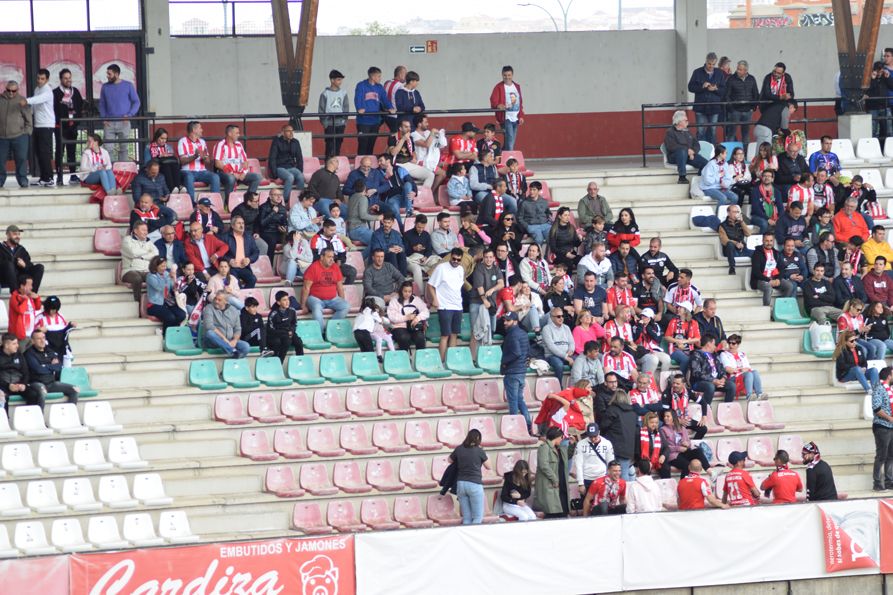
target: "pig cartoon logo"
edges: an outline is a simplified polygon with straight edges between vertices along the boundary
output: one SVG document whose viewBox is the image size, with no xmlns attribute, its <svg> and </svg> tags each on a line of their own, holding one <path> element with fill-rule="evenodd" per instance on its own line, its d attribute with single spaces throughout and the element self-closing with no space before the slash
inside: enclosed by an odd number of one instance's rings
<svg viewBox="0 0 893 595">
<path fill-rule="evenodd" d="M 302 583 L 302 595 L 338 595 L 338 586 L 339 570 L 328 556 L 318 555 L 302 565 L 299 570 Z"/>
</svg>

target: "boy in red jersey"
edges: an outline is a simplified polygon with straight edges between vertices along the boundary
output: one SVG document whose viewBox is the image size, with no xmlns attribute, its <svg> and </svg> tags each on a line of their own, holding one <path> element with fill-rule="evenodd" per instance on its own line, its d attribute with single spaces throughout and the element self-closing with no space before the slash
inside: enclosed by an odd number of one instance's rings
<svg viewBox="0 0 893 595">
<path fill-rule="evenodd" d="M 745 506 L 753 506 L 758 504 L 760 492 L 756 487 L 750 473 L 745 470 L 746 452 L 735 451 L 730 454 L 728 460 L 731 469 L 726 475 L 723 490 L 722 502 L 732 507 Z"/>
<path fill-rule="evenodd" d="M 804 491 L 801 479 L 798 473 L 788 468 L 789 456 L 787 452 L 783 450 L 778 450 L 774 458 L 776 469 L 771 475 L 762 482 L 760 489 L 764 491 L 767 497 L 772 493 L 773 499 L 773 503 L 793 503 L 797 501 L 796 493 Z"/>
</svg>

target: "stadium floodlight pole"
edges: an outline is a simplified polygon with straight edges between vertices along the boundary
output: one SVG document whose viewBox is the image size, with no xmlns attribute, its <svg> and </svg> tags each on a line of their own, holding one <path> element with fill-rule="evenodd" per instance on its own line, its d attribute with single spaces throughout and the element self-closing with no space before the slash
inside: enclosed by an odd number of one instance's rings
<svg viewBox="0 0 893 595">
<path fill-rule="evenodd" d="M 847 112 L 864 112 L 863 94 L 869 86 L 871 69 L 876 48 L 883 7 L 883 0 L 865 0 L 857 47 L 854 34 L 852 14 L 849 0 L 832 0 L 832 5 L 840 71 L 840 80 L 841 94 L 846 100 Z"/>
<path fill-rule="evenodd" d="M 289 114 L 292 126 L 297 130 L 302 130 L 301 115 L 305 110 L 309 96 L 309 86 L 311 77 L 313 53 L 316 35 L 316 24 L 319 4 L 319 0 L 304 0 L 301 4 L 301 14 L 296 45 L 292 45 L 292 32 L 289 17 L 287 0 L 271 0 L 273 16 L 273 23 L 277 55 L 280 85 L 283 104 Z"/>
</svg>

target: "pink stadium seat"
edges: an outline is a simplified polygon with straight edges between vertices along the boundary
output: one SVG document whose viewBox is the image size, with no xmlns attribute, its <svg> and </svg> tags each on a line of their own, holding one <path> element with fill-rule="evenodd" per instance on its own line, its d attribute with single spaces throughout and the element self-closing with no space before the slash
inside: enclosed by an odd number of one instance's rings
<svg viewBox="0 0 893 595">
<path fill-rule="evenodd" d="M 346 451 L 340 447 L 331 425 L 323 425 L 308 427 L 307 438 L 307 447 L 318 456 L 327 457 L 343 456 Z"/>
<path fill-rule="evenodd" d="M 312 502 L 301 502 L 295 504 L 293 512 L 292 524 L 297 529 L 307 534 L 321 534 L 333 532 L 333 528 L 323 521 L 323 516 L 318 503 Z"/>
<path fill-rule="evenodd" d="M 711 466 L 718 465 L 720 461 L 718 460 L 716 452 L 716 444 L 711 440 L 705 439 L 701 441 L 707 444 L 712 454 L 712 456 L 708 461 Z M 724 461 L 723 464 L 727 464 L 727 461 Z"/>
<path fill-rule="evenodd" d="M 426 384 L 414 383 L 410 391 L 410 404 L 417 410 L 422 413 L 429 414 L 438 414 L 447 412 L 447 407 L 442 405 L 433 384 Z"/>
<path fill-rule="evenodd" d="M 463 379 L 462 381 L 457 381 L 445 382 L 442 387 L 442 395 L 443 403 L 452 410 L 456 412 L 465 412 L 478 411 L 479 406 L 471 401 L 466 383 Z"/>
<path fill-rule="evenodd" d="M 346 260 L 346 264 L 354 267 L 357 272 L 357 279 L 362 280 L 364 275 L 365 267 L 365 263 L 361 251 L 353 250 L 347 252 Z"/>
<path fill-rule="evenodd" d="M 256 261 L 249 266 L 256 277 L 258 283 L 278 283 L 281 281 L 281 277 L 274 272 L 269 257 L 265 254 L 261 254 Z M 266 300 L 259 300 L 259 304 L 263 304 Z"/>
<path fill-rule="evenodd" d="M 729 455 L 734 451 L 746 451 L 743 443 L 740 438 L 718 438 L 716 446 L 715 455 L 719 462 L 727 466 Z M 754 463 L 749 458 L 745 463 L 745 467 L 752 467 Z"/>
<path fill-rule="evenodd" d="M 373 444 L 386 453 L 402 453 L 407 452 L 411 449 L 403 440 L 401 433 L 395 422 L 376 422 L 373 427 Z"/>
<path fill-rule="evenodd" d="M 559 382 L 554 376 L 549 376 L 547 377 L 541 377 L 537 378 L 535 388 L 535 397 L 538 402 L 543 402 L 548 394 L 556 393 L 560 391 L 561 389 Z"/>
<path fill-rule="evenodd" d="M 437 201 L 437 211 L 431 211 L 429 206 L 424 208 L 429 210 L 419 209 L 422 212 L 434 212 L 436 213 L 445 210 L 456 213 L 460 212 L 460 205 L 451 205 L 449 201 L 448 190 L 445 183 L 438 188 Z"/>
<path fill-rule="evenodd" d="M 130 197 L 127 195 L 107 195 L 102 202 L 102 218 L 117 223 L 129 223 L 130 217 L 130 213 L 133 207 Z"/>
<path fill-rule="evenodd" d="M 237 207 L 244 202 L 244 197 L 245 191 L 238 190 L 230 193 L 227 202 L 227 208 L 230 213 Z"/>
<path fill-rule="evenodd" d="M 359 312 L 363 298 L 363 288 L 362 284 L 354 284 L 344 286 L 345 298 L 350 307 L 349 312 L 354 313 Z"/>
<path fill-rule="evenodd" d="M 317 389 L 314 395 L 314 410 L 325 418 L 333 420 L 346 419 L 350 418 L 350 413 L 345 409 L 343 400 L 337 390 L 329 389 Z"/>
<path fill-rule="evenodd" d="M 265 476 L 265 491 L 272 493 L 279 497 L 286 498 L 300 497 L 305 494 L 305 490 L 301 489 L 298 484 L 291 466 L 269 466 L 266 471 Z"/>
<path fill-rule="evenodd" d="M 482 440 L 481 445 L 487 447 L 500 447 L 505 445 L 507 441 L 499 436 L 497 432 L 494 420 L 490 417 L 472 417 L 469 424 L 469 430 L 474 429 L 478 429 L 482 435 Z"/>
<path fill-rule="evenodd" d="M 266 304 L 264 293 L 261 288 L 256 287 L 254 288 L 243 288 L 238 290 L 239 299 L 243 301 L 248 297 L 252 297 L 258 301 L 258 314 L 265 317 L 270 313 L 270 309 Z"/>
<path fill-rule="evenodd" d="M 424 459 L 420 457 L 404 457 L 400 459 L 399 478 L 401 482 L 412 489 L 431 489 L 437 487 L 438 482 L 432 479 Z"/>
<path fill-rule="evenodd" d="M 707 434 L 714 434 L 723 433 L 726 429 L 722 426 L 718 425 L 714 419 L 713 412 L 711 407 L 707 407 L 707 420 L 706 424 L 707 430 Z M 689 403 L 688 410 L 689 416 L 693 419 L 699 418 L 701 414 L 701 408 L 700 404 L 694 403 Z"/>
<path fill-rule="evenodd" d="M 280 401 L 281 412 L 290 419 L 296 421 L 312 421 L 318 419 L 319 414 L 313 411 L 310 399 L 306 391 L 302 390 L 289 390 L 282 393 Z"/>
<path fill-rule="evenodd" d="M 427 503 L 427 516 L 439 526 L 456 526 L 461 524 L 462 520 L 455 508 L 453 498 L 449 495 L 432 494 L 428 496 Z"/>
<path fill-rule="evenodd" d="M 487 410 L 496 411 L 508 410 L 508 405 L 504 400 L 501 393 L 501 381 L 493 380 L 475 380 L 473 387 L 473 399 L 475 403 Z"/>
<path fill-rule="evenodd" d="M 262 430 L 243 430 L 240 439 L 240 455 L 255 461 L 270 461 L 275 460 L 279 457 L 271 448 L 266 432 Z"/>
<path fill-rule="evenodd" d="M 413 209 L 418 212 L 423 213 L 438 213 L 442 210 L 441 206 L 435 203 L 435 197 L 429 188 L 419 187 L 419 191 L 413 202 Z"/>
<path fill-rule="evenodd" d="M 250 172 L 259 174 L 263 177 L 260 183 L 261 186 L 265 186 L 270 184 L 270 180 L 264 177 L 263 176 L 263 171 L 261 167 L 258 159 L 254 158 L 250 158 L 246 161 Z"/>
<path fill-rule="evenodd" d="M 180 221 L 187 221 L 194 210 L 190 196 L 185 193 L 180 193 L 176 194 L 171 194 L 168 201 L 167 206 L 173 210 L 176 214 L 177 219 Z"/>
<path fill-rule="evenodd" d="M 120 256 L 122 237 L 118 229 L 109 227 L 97 227 L 94 232 L 93 243 L 94 251 L 101 253 L 107 256 Z"/>
<path fill-rule="evenodd" d="M 318 170 L 321 169 L 322 165 L 319 159 L 314 157 L 303 157 L 303 167 L 302 171 L 306 180 L 309 182 L 310 177 Z"/>
<path fill-rule="evenodd" d="M 351 494 L 357 494 L 372 492 L 372 487 L 364 479 L 359 464 L 355 461 L 340 461 L 335 463 L 334 470 L 334 485 L 343 492 Z"/>
<path fill-rule="evenodd" d="M 484 503 L 484 511 L 482 519 L 482 524 L 491 524 L 499 522 L 500 518 L 498 515 L 493 514 L 491 505 L 485 496 Z M 502 478 L 500 478 L 500 483 L 502 482 Z"/>
<path fill-rule="evenodd" d="M 553 201 L 550 187 L 547 181 L 539 180 L 542 186 L 541 195 L 547 202 L 552 203 Z M 552 206 L 550 203 L 550 207 Z"/>
<path fill-rule="evenodd" d="M 723 402 L 718 404 L 716 415 L 718 423 L 730 431 L 737 432 L 750 431 L 754 429 L 753 425 L 746 422 L 740 405 L 736 402 Z"/>
<path fill-rule="evenodd" d="M 422 509 L 421 502 L 418 496 L 399 496 L 394 499 L 394 517 L 397 522 L 408 528 L 428 528 L 434 526 L 434 522 L 426 517 Z"/>
<path fill-rule="evenodd" d="M 517 461 L 523 459 L 519 451 L 499 451 L 496 461 L 495 469 L 497 474 L 501 476 L 508 472 L 512 472 Z"/>
<path fill-rule="evenodd" d="M 335 500 L 328 503 L 327 522 L 338 531 L 351 533 L 365 531 L 369 528 L 357 519 L 356 511 L 352 501 L 347 500 Z"/>
<path fill-rule="evenodd" d="M 275 295 L 280 291 L 284 291 L 289 294 L 290 297 L 295 297 L 295 290 L 291 287 L 275 287 L 270 290 L 268 305 L 271 309 L 275 301 Z"/>
<path fill-rule="evenodd" d="M 655 481 L 660 490 L 663 505 L 668 510 L 675 510 L 678 508 L 677 493 L 677 483 L 675 479 L 669 478 L 667 479 L 660 479 Z"/>
<path fill-rule="evenodd" d="M 292 427 L 290 428 L 279 428 L 274 431 L 274 450 L 286 459 L 301 459 L 310 458 L 313 454 L 305 447 L 303 438 L 300 432 L 299 428 Z"/>
<path fill-rule="evenodd" d="M 747 419 L 752 424 L 763 430 L 776 430 L 785 428 L 785 424 L 775 421 L 773 408 L 769 401 L 759 401 L 755 400 L 749 402 L 747 406 Z"/>
<path fill-rule="evenodd" d="M 328 471 L 324 463 L 306 463 L 301 466 L 300 473 L 300 484 L 303 489 L 315 496 L 328 496 L 337 494 L 338 490 L 331 482 L 328 475 Z"/>
<path fill-rule="evenodd" d="M 780 435 L 778 439 L 778 450 L 785 450 L 789 456 L 791 465 L 792 464 L 798 465 L 803 463 L 802 454 L 802 448 L 804 443 L 802 439 L 799 435 L 785 434 L 787 435 Z"/>
<path fill-rule="evenodd" d="M 384 385 L 379 388 L 378 397 L 378 406 L 390 415 L 411 415 L 415 413 L 415 409 L 408 404 L 403 388 L 399 385 Z"/>
<path fill-rule="evenodd" d="M 376 407 L 375 399 L 369 386 L 352 386 L 346 390 L 346 407 L 354 416 L 367 418 L 374 417 L 379 417 L 384 415 L 384 411 Z"/>
<path fill-rule="evenodd" d="M 462 419 L 446 419 L 440 418 L 437 424 L 437 440 L 449 448 L 455 448 L 465 440 L 466 432 Z"/>
<path fill-rule="evenodd" d="M 215 397 L 214 414 L 215 420 L 224 422 L 229 425 L 242 425 L 252 423 L 253 419 L 245 415 L 244 406 L 238 394 L 222 394 Z"/>
<path fill-rule="evenodd" d="M 533 411 L 540 409 L 541 403 L 535 399 L 532 395 L 531 389 L 529 384 L 525 382 L 523 390 L 523 398 L 529 410 Z"/>
<path fill-rule="evenodd" d="M 248 400 L 248 414 L 253 418 L 262 423 L 280 423 L 286 421 L 286 416 L 280 413 L 273 394 L 269 392 L 263 393 L 250 393 Z"/>
<path fill-rule="evenodd" d="M 393 462 L 389 459 L 375 459 L 367 461 L 366 470 L 366 481 L 378 491 L 385 492 L 401 491 L 405 486 L 398 480 L 393 466 Z"/>
<path fill-rule="evenodd" d="M 431 460 L 431 473 L 432 479 L 439 482 L 442 478 L 446 469 L 447 469 L 450 464 L 450 454 L 435 455 Z"/>
<path fill-rule="evenodd" d="M 773 442 L 771 438 L 767 436 L 752 436 L 748 438 L 747 449 L 747 454 L 749 459 L 755 461 L 757 465 L 769 467 L 774 465 L 773 460 L 775 452 Z"/>
<path fill-rule="evenodd" d="M 343 156 L 337 156 L 338 162 L 338 166 L 335 172 L 341 183 L 344 184 L 349 176 L 351 170 L 350 163 L 347 157 Z M 377 167 L 377 162 L 375 164 Z"/>
<path fill-rule="evenodd" d="M 714 490 L 714 494 L 717 498 L 722 499 L 723 493 L 726 477 L 726 473 L 722 473 L 716 477 L 713 488 Z"/>
<path fill-rule="evenodd" d="M 360 521 L 375 531 L 384 530 L 393 530 L 400 528 L 400 523 L 394 521 L 391 515 L 388 503 L 384 498 L 368 498 L 361 501 L 360 516 Z"/>
<path fill-rule="evenodd" d="M 505 165 L 509 159 L 513 158 L 518 161 L 519 169 L 524 175 L 530 177 L 536 173 L 526 168 L 523 152 L 519 151 L 502 151 L 500 161 L 501 165 Z"/>
<path fill-rule="evenodd" d="M 487 469 L 483 464 L 481 467 L 482 481 L 485 486 L 491 486 L 502 485 L 504 481 L 503 477 L 497 474 L 494 468 L 492 468 L 492 462 L 488 461 L 491 465 L 491 469 Z"/>
<path fill-rule="evenodd" d="M 531 449 L 528 455 L 528 462 L 531 474 L 535 475 L 537 468 L 537 449 Z"/>
<path fill-rule="evenodd" d="M 538 442 L 537 438 L 530 436 L 527 426 L 527 422 L 522 415 L 504 415 L 500 421 L 500 434 L 512 444 L 519 445 L 532 445 Z"/>
<path fill-rule="evenodd" d="M 410 446 L 419 451 L 434 451 L 439 450 L 443 447 L 435 438 L 429 421 L 425 420 L 411 420 L 405 422 L 405 437 L 406 441 Z"/>
<path fill-rule="evenodd" d="M 224 221 L 228 221 L 230 216 L 228 212 L 225 212 L 222 194 L 218 192 L 201 192 L 196 194 L 196 199 L 197 201 L 203 198 L 208 198 L 212 203 L 211 208 L 220 215 Z"/>
<path fill-rule="evenodd" d="M 342 448 L 354 455 L 366 455 L 375 454 L 379 451 L 371 442 L 365 427 L 361 424 L 343 424 L 340 429 L 340 444 Z"/>
</svg>

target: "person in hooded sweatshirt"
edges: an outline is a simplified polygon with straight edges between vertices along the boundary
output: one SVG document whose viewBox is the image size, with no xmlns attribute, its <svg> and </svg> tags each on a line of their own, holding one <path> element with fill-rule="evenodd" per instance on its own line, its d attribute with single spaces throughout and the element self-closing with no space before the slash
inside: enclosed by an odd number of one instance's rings
<svg viewBox="0 0 893 595">
<path fill-rule="evenodd" d="M 649 460 L 641 459 L 636 466 L 636 481 L 627 484 L 627 513 L 646 512 L 656 512 L 664 510 L 660 490 L 651 474 L 651 465 Z"/>
</svg>

